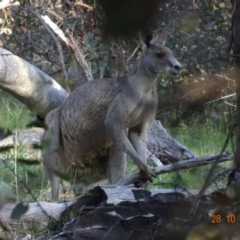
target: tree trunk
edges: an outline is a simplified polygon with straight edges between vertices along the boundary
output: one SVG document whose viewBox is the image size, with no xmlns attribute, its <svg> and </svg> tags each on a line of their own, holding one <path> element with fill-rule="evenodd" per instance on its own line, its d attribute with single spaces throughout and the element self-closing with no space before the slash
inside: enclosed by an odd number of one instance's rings
<svg viewBox="0 0 240 240">
<path fill-rule="evenodd" d="M 233 54 L 235 57 L 235 78 L 236 84 L 237 104 L 237 115 L 236 119 L 237 129 L 237 147 L 235 157 L 235 163 L 238 168 L 240 168 L 240 1 L 236 0 L 232 0 L 233 7 L 232 22 L 232 46 Z"/>
<path fill-rule="evenodd" d="M 30 64 L 24 60 L 14 55 L 10 52 L 4 49 L 0 48 L 0 88 L 6 91 L 12 95 L 24 104 L 33 112 L 42 117 L 44 117 L 52 110 L 60 106 L 63 101 L 65 100 L 68 95 L 66 91 L 56 82 L 42 71 Z"/>
</svg>

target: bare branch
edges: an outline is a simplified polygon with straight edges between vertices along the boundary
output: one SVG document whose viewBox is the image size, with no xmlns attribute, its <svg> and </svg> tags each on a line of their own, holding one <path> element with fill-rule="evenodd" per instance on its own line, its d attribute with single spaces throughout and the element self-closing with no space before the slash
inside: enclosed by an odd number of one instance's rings
<svg viewBox="0 0 240 240">
<path fill-rule="evenodd" d="M 43 72 L 36 67 L 8 51 L 2 48 L 0 50 L 0 88 L 6 91 L 16 98 L 24 104 L 33 112 L 43 117 L 44 117 L 52 110 L 60 106 L 62 102 L 66 99 L 68 95 L 66 91 L 55 81 Z"/>
<path fill-rule="evenodd" d="M 202 187 L 199 192 L 198 199 L 197 199 L 191 212 L 191 215 L 195 215 L 195 214 L 200 202 L 200 198 L 204 195 L 205 191 L 211 183 L 211 181 L 214 170 L 219 162 L 220 162 L 220 159 L 224 156 L 224 152 L 232 136 L 236 126 L 234 123 L 230 130 L 222 148 L 220 153 L 217 157 L 210 169 Z M 233 160 L 235 157 L 234 155 L 234 158 L 232 157 Z"/>
<path fill-rule="evenodd" d="M 11 0 L 1 0 L 0 3 L 0 9 L 7 8 L 5 7 L 10 7 L 16 5 L 14 6 L 21 4 L 19 2 Z"/>
<path fill-rule="evenodd" d="M 67 88 L 67 71 L 65 66 L 63 53 L 61 45 L 59 41 L 48 26 L 40 15 L 35 11 L 34 11 L 32 7 L 28 6 L 29 11 L 38 19 L 45 28 L 50 35 L 54 41 L 58 51 L 60 63 L 62 71 L 64 76 L 64 80 L 62 84 L 64 88 Z"/>
<path fill-rule="evenodd" d="M 226 155 L 221 155 L 205 156 L 188 160 L 180 161 L 176 163 L 163 166 L 159 167 L 156 167 L 154 171 L 157 175 L 170 172 L 174 172 L 180 170 L 189 168 L 201 166 L 215 163 L 218 159 L 218 163 L 233 160 L 233 156 L 225 154 Z M 140 172 L 134 172 L 136 173 L 131 173 L 126 175 L 121 179 L 119 181 L 116 185 L 124 186 L 127 185 L 132 184 L 142 178 L 141 177 L 139 173 Z"/>
<path fill-rule="evenodd" d="M 92 9 L 94 8 L 84 3 L 78 1 L 78 2 L 75 3 L 78 5 L 84 7 L 90 10 L 94 10 Z"/>
<path fill-rule="evenodd" d="M 63 32 L 49 17 L 45 15 L 46 16 L 41 15 L 41 16 L 39 15 L 46 23 L 51 29 L 54 32 L 68 45 L 69 43 L 68 44 L 68 40 L 65 36 Z"/>
<path fill-rule="evenodd" d="M 134 56 L 140 47 L 141 45 L 142 44 L 138 44 L 137 46 L 127 60 L 128 65 L 129 63 Z"/>
<path fill-rule="evenodd" d="M 237 168 L 235 167 L 229 167 L 231 168 L 224 169 L 213 176 L 210 180 L 211 183 L 215 181 L 216 180 L 218 180 L 216 179 L 223 175 L 228 173 L 231 172 Z"/>
<path fill-rule="evenodd" d="M 68 37 L 66 37 L 63 31 L 47 16 L 41 16 L 42 18 L 46 23 L 52 30 L 54 32 L 66 43 L 67 47 L 71 50 L 74 55 L 77 62 L 78 62 L 79 66 L 83 71 L 84 72 L 87 79 L 89 81 L 93 80 L 93 77 L 91 73 L 91 68 L 90 63 L 85 60 L 84 55 L 82 51 L 79 47 L 76 41 L 70 33 L 69 32 Z"/>
<path fill-rule="evenodd" d="M 68 35 L 69 39 L 69 43 L 72 51 L 74 54 L 76 59 L 80 65 L 83 69 L 88 80 L 89 81 L 93 80 L 93 77 L 91 71 L 91 67 L 90 63 L 85 60 L 84 55 L 80 48 L 79 48 L 77 43 L 75 39 L 69 33 Z"/>
<path fill-rule="evenodd" d="M 211 101 L 206 102 L 206 104 L 207 104 L 221 100 L 223 100 L 229 98 L 237 96 L 236 95 L 236 93 L 228 95 L 227 95 L 217 99 L 215 99 Z"/>
</svg>

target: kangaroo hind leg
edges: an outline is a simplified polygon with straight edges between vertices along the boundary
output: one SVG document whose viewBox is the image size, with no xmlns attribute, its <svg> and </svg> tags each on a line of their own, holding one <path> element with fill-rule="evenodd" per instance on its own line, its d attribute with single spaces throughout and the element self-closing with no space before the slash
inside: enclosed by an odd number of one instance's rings
<svg viewBox="0 0 240 240">
<path fill-rule="evenodd" d="M 109 156 L 107 166 L 107 176 L 111 184 L 115 184 L 116 183 L 125 175 L 126 169 L 126 153 L 125 153 L 119 149 L 114 145 L 110 147 Z"/>
<path fill-rule="evenodd" d="M 58 201 L 60 184 L 60 180 L 58 176 L 57 177 L 56 172 L 63 172 L 64 170 L 64 163 L 65 161 L 64 156 L 64 152 L 61 144 L 61 140 L 60 137 L 61 137 L 59 125 L 60 114 L 59 109 L 55 109 L 46 116 L 45 122 L 47 126 L 47 129 L 44 134 L 42 138 L 42 143 L 49 144 L 46 148 L 42 149 L 42 154 L 43 162 L 46 174 L 50 181 L 51 187 L 51 192 L 52 200 Z"/>
</svg>

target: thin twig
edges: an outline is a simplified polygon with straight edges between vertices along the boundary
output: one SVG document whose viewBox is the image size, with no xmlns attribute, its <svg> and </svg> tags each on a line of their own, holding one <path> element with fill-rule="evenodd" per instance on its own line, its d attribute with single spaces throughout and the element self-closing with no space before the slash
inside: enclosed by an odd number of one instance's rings
<svg viewBox="0 0 240 240">
<path fill-rule="evenodd" d="M 91 72 L 91 64 L 87 61 L 85 60 L 84 55 L 81 49 L 79 48 L 77 43 L 73 36 L 72 36 L 69 32 L 68 37 L 70 43 L 70 47 L 77 61 L 84 70 L 86 78 L 90 81 L 94 79 Z"/>
<path fill-rule="evenodd" d="M 171 164 L 154 168 L 154 171 L 157 175 L 165 173 L 173 172 L 184 169 L 201 166 L 215 163 L 217 159 L 217 162 L 222 162 L 226 161 L 233 160 L 233 156 L 232 156 L 228 154 L 222 154 L 221 156 L 219 155 L 207 156 L 195 158 L 188 160 L 184 160 Z M 116 185 L 124 186 L 127 185 L 132 184 L 140 179 L 141 179 L 140 173 L 138 172 L 134 172 L 136 173 L 131 173 L 126 175 L 121 179 L 118 181 Z"/>
<path fill-rule="evenodd" d="M 140 48 L 141 44 L 138 44 L 137 46 L 127 60 L 127 63 L 129 63 L 134 56 L 138 50 Z"/>
<path fill-rule="evenodd" d="M 192 210 L 191 211 L 190 215 L 195 215 L 197 209 L 199 205 L 201 197 L 205 194 L 204 193 L 208 187 L 211 183 L 211 179 L 212 179 L 213 172 L 222 157 L 225 150 L 230 139 L 232 138 L 233 132 L 236 126 L 234 123 L 227 137 L 220 153 L 217 157 L 214 163 L 209 171 L 204 183 L 200 191 L 199 192 L 198 196 Z"/>
<path fill-rule="evenodd" d="M 76 4 L 77 5 L 84 7 L 90 10 L 94 10 L 92 9 L 94 8 L 84 3 L 77 1 Z"/>
<path fill-rule="evenodd" d="M 68 37 L 66 37 L 63 31 L 47 16 L 41 16 L 41 17 L 51 29 L 54 33 L 58 35 L 66 44 L 69 49 L 71 50 L 74 55 L 77 62 L 81 67 L 84 71 L 86 77 L 88 81 L 94 80 L 93 79 L 93 77 L 91 73 L 91 67 L 90 63 L 85 60 L 84 55 L 82 51 L 79 47 L 76 41 L 73 36 L 69 33 L 68 32 Z"/>
<path fill-rule="evenodd" d="M 152 156 L 154 156 L 157 150 L 156 148 L 154 151 L 152 151 L 147 159 L 147 161 L 151 160 Z"/>
<path fill-rule="evenodd" d="M 16 196 L 18 202 L 19 200 L 19 195 L 18 188 L 18 184 L 17 169 L 18 171 L 17 166 L 17 134 L 18 134 L 16 131 L 16 136 L 14 146 L 14 172 L 15 180 Z"/>
<path fill-rule="evenodd" d="M 225 80 L 226 80 L 230 81 L 235 82 L 235 80 L 227 77 L 225 76 L 223 76 L 219 74 L 215 74 L 215 76 L 216 76 Z"/>
<path fill-rule="evenodd" d="M 235 202 L 231 207 L 230 206 L 229 212 L 233 211 L 239 204 L 240 206 L 240 201 Z M 238 207 L 238 209 L 239 209 L 239 208 Z"/>
<path fill-rule="evenodd" d="M 224 103 L 232 107 L 236 108 L 237 106 L 226 101 L 224 101 Z"/>
<path fill-rule="evenodd" d="M 213 176 L 210 180 L 211 184 L 213 182 L 218 178 L 223 175 L 232 171 L 236 169 L 236 167 L 232 167 L 225 169 L 219 172 Z"/>
<path fill-rule="evenodd" d="M 223 100 L 231 97 L 236 96 L 236 93 L 232 94 L 229 94 L 231 95 L 224 96 L 220 98 L 216 99 L 206 102 L 206 104 L 207 104 L 221 100 Z"/>
<path fill-rule="evenodd" d="M 195 64 L 202 64 L 217 60 L 220 61 L 229 61 L 229 56 L 224 57 L 220 56 L 219 57 L 215 57 L 207 59 L 197 63 Z"/>
</svg>

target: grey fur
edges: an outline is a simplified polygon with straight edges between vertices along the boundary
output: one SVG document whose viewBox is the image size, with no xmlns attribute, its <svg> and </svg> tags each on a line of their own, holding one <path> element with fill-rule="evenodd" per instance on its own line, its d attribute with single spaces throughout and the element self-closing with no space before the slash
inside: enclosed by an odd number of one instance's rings
<svg viewBox="0 0 240 240">
<path fill-rule="evenodd" d="M 160 28 L 153 36 L 153 38 L 145 41 L 142 55 L 135 73 L 132 75 L 116 78 L 96 80 L 85 83 L 74 90 L 60 108 L 54 110 L 47 115 L 46 122 L 48 129 L 44 135 L 43 140 L 51 139 L 51 151 L 43 154 L 44 165 L 49 179 L 51 183 L 52 200 L 58 200 L 59 184 L 59 179 L 54 172 L 68 172 L 74 179 L 74 187 L 76 192 L 80 193 L 93 184 L 103 179 L 109 178 L 110 183 L 115 184 L 124 176 L 126 165 L 126 154 L 128 154 L 136 163 L 144 180 L 151 180 L 151 177 L 155 175 L 154 171 L 147 165 L 145 154 L 146 135 L 155 117 L 157 105 L 157 93 L 155 84 L 158 73 L 166 73 L 179 74 L 181 69 L 181 65 L 175 58 L 170 49 L 163 45 L 166 39 L 166 33 Z"/>
</svg>

